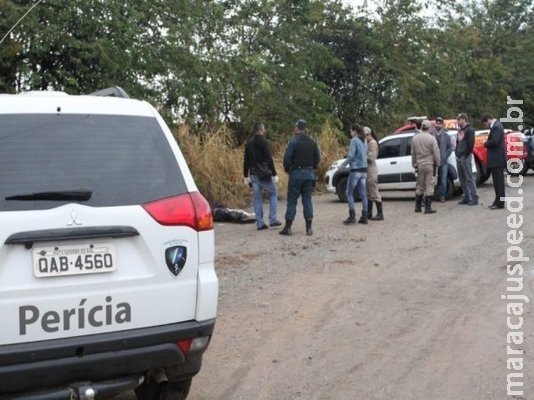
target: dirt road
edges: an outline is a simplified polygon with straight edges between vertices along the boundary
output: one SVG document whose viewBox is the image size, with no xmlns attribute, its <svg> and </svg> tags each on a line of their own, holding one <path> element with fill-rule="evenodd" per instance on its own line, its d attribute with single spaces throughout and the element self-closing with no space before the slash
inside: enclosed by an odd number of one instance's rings
<svg viewBox="0 0 534 400">
<path fill-rule="evenodd" d="M 507 301 L 500 298 L 507 293 L 507 226 L 508 210 L 491 211 L 486 207 L 493 199 L 491 180 L 478 190 L 483 204 L 475 207 L 457 205 L 456 200 L 434 205 L 438 211 L 435 215 L 414 214 L 412 199 L 392 199 L 385 193 L 385 221 L 346 227 L 341 222 L 347 215 L 347 206 L 329 194 L 314 197 L 315 213 L 313 237 L 305 236 L 300 203 L 291 238 L 280 236 L 277 229 L 256 232 L 254 225 L 216 224 L 216 262 L 220 285 L 220 303 L 215 335 L 205 356 L 202 371 L 193 381 L 189 400 L 238 399 L 396 399 L 534 399 L 533 359 L 529 344 L 533 339 L 534 314 L 530 305 L 526 305 L 523 315 L 525 343 L 513 347 L 524 351 L 524 396 L 506 396 L 507 382 Z M 522 185 L 524 202 L 521 246 L 526 256 L 534 256 L 534 176 L 528 175 Z M 533 261 L 524 262 L 524 287 L 520 293 L 534 300 Z M 282 202 L 279 211 L 282 220 L 286 205 Z M 517 192 L 507 188 L 507 194 L 518 196 Z"/>
</svg>

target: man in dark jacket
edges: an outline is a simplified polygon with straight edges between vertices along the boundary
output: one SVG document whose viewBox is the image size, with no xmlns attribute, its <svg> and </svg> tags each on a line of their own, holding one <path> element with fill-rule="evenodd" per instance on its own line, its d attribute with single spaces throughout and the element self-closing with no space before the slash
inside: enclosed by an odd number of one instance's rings
<svg viewBox="0 0 534 400">
<path fill-rule="evenodd" d="M 461 112 L 457 117 L 460 129 L 457 135 L 457 143 L 455 152 L 456 156 L 458 174 L 463 193 L 463 198 L 458 204 L 478 205 L 478 196 L 476 190 L 475 179 L 472 170 L 472 163 L 473 151 L 475 140 L 475 131 L 468 121 L 467 115 Z"/>
<path fill-rule="evenodd" d="M 320 152 L 317 143 L 307 133 L 307 124 L 305 120 L 299 119 L 295 125 L 294 130 L 294 136 L 289 142 L 286 148 L 283 158 L 284 169 L 289 175 L 287 198 L 287 206 L 285 216 L 285 226 L 279 233 L 282 235 L 292 235 L 291 227 L 296 214 L 296 209 L 298 198 L 302 195 L 303 212 L 306 224 L 306 235 L 313 235 L 312 226 L 313 212 L 312 193 L 315 183 L 315 171 L 318 167 L 320 160 Z"/>
<path fill-rule="evenodd" d="M 244 183 L 253 187 L 253 205 L 255 214 L 257 230 L 263 230 L 268 228 L 263 219 L 263 190 L 267 190 L 269 197 L 269 225 L 272 227 L 282 225 L 277 219 L 277 211 L 278 195 L 276 183 L 278 182 L 278 178 L 274 164 L 270 147 L 268 141 L 264 138 L 265 128 L 263 123 L 259 122 L 254 125 L 254 135 L 248 142 L 245 149 L 243 169 L 244 177 Z M 260 179 L 259 168 L 264 168 L 270 170 L 272 175 L 266 180 Z"/>
<path fill-rule="evenodd" d="M 505 145 L 505 135 L 503 125 L 489 113 L 484 113 L 482 117 L 482 121 L 490 130 L 487 140 L 484 145 L 487 149 L 487 166 L 491 173 L 495 194 L 495 198 L 493 202 L 489 207 L 491 210 L 502 209 L 504 208 L 505 191 L 504 174 L 504 170 L 507 164 Z"/>
<path fill-rule="evenodd" d="M 440 202 L 444 202 L 447 190 L 448 168 L 448 159 L 453 150 L 451 139 L 446 128 L 444 128 L 444 122 L 442 117 L 437 117 L 435 120 L 435 125 L 432 134 L 436 138 L 440 152 L 440 164 L 438 170 L 438 193 Z"/>
</svg>

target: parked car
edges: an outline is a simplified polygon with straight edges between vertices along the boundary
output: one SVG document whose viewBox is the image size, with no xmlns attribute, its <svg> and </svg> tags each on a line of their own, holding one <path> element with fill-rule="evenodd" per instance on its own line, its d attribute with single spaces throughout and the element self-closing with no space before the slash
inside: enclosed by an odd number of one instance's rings
<svg viewBox="0 0 534 400">
<path fill-rule="evenodd" d="M 0 398 L 51 399 L 81 399 L 108 398 L 123 391 L 135 390 L 139 399 L 186 399 L 193 376 L 198 373 L 214 329 L 217 308 L 218 282 L 214 267 L 214 229 L 211 208 L 199 191 L 178 145 L 158 112 L 148 102 L 131 99 L 118 87 L 88 95 L 79 96 L 50 91 L 0 96 L 0 314 L 3 322 L 0 331 Z"/>
<path fill-rule="evenodd" d="M 534 128 L 531 127 L 524 130 L 521 137 L 523 142 L 524 148 L 524 152 L 526 153 L 526 157 L 523 162 L 525 163 L 521 172 L 524 176 L 528 171 L 528 169 L 534 169 Z"/>
<path fill-rule="evenodd" d="M 380 191 L 396 190 L 409 190 L 415 193 L 416 179 L 414 168 L 412 167 L 411 154 L 411 142 L 415 131 L 393 134 L 382 138 L 379 142 L 379 155 L 377 159 L 378 179 L 378 186 Z M 340 201 L 346 202 L 346 191 L 349 168 L 339 169 L 344 159 L 334 161 L 325 175 L 325 182 L 328 191 L 337 194 Z M 446 198 L 449 199 L 461 191 L 461 187 L 456 168 L 456 160 L 454 151 L 448 159 L 449 166 L 448 171 Z M 448 131 L 454 144 L 455 143 L 457 131 Z M 476 167 L 473 161 L 472 167 L 475 174 Z"/>
</svg>

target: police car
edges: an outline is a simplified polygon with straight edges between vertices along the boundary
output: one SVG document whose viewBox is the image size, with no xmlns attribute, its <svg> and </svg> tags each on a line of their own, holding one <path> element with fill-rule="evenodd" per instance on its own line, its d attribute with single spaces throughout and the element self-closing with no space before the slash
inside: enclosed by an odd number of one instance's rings
<svg viewBox="0 0 534 400">
<path fill-rule="evenodd" d="M 0 398 L 55 399 L 81 399 L 104 398 L 133 388 L 141 399 L 186 399 L 193 376 L 200 370 L 203 355 L 213 333 L 217 311 L 218 283 L 214 267 L 214 229 L 210 206 L 198 190 L 184 158 L 172 134 L 157 111 L 147 102 L 131 99 L 118 87 L 90 95 L 76 96 L 58 92 L 34 92 L 16 95 L 0 95 L 0 328 Z"/>
</svg>

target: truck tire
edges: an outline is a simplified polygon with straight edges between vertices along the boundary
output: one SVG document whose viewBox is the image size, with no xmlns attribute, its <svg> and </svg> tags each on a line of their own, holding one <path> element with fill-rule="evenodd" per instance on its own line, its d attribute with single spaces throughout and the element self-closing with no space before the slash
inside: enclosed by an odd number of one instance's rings
<svg viewBox="0 0 534 400">
<path fill-rule="evenodd" d="M 348 175 L 341 177 L 336 186 L 336 192 L 340 201 L 344 203 L 348 202 L 347 201 L 347 198 L 346 193 L 347 189 Z M 354 191 L 354 197 L 355 201 L 359 201 L 361 200 L 357 188 L 355 188 Z"/>
<path fill-rule="evenodd" d="M 481 163 L 478 159 L 475 159 L 476 169 L 477 173 L 476 174 L 476 186 L 481 185 L 487 181 L 489 179 L 490 175 L 487 170 L 485 171 Z"/>
<path fill-rule="evenodd" d="M 523 160 L 523 162 L 521 170 L 518 170 L 519 165 L 517 164 L 519 163 L 511 163 L 511 170 L 515 171 L 513 172 L 507 172 L 512 176 L 517 176 L 521 175 L 524 176 L 527 174 L 529 167 L 529 166 L 526 161 L 527 160 Z"/>
<path fill-rule="evenodd" d="M 347 186 L 348 176 L 344 176 L 337 182 L 336 187 L 336 192 L 338 197 L 341 202 L 346 203 L 347 201 L 346 190 Z"/>
<path fill-rule="evenodd" d="M 454 196 L 455 192 L 454 182 L 450 175 L 447 179 L 447 186 L 445 194 L 445 200 L 449 200 Z M 434 198 L 435 200 L 439 200 L 439 198 L 438 185 L 436 185 L 434 189 Z"/>
<path fill-rule="evenodd" d="M 158 384 L 152 380 L 134 390 L 138 400 L 184 400 L 187 398 L 192 382 L 192 378 L 187 380 L 175 382 L 163 382 Z"/>
<path fill-rule="evenodd" d="M 337 196 L 339 200 L 343 203 L 347 203 L 347 183 L 349 179 L 348 175 L 342 178 L 337 182 L 336 189 Z M 354 201 L 361 201 L 360 197 L 360 193 L 358 193 L 358 187 L 354 188 Z"/>
</svg>

